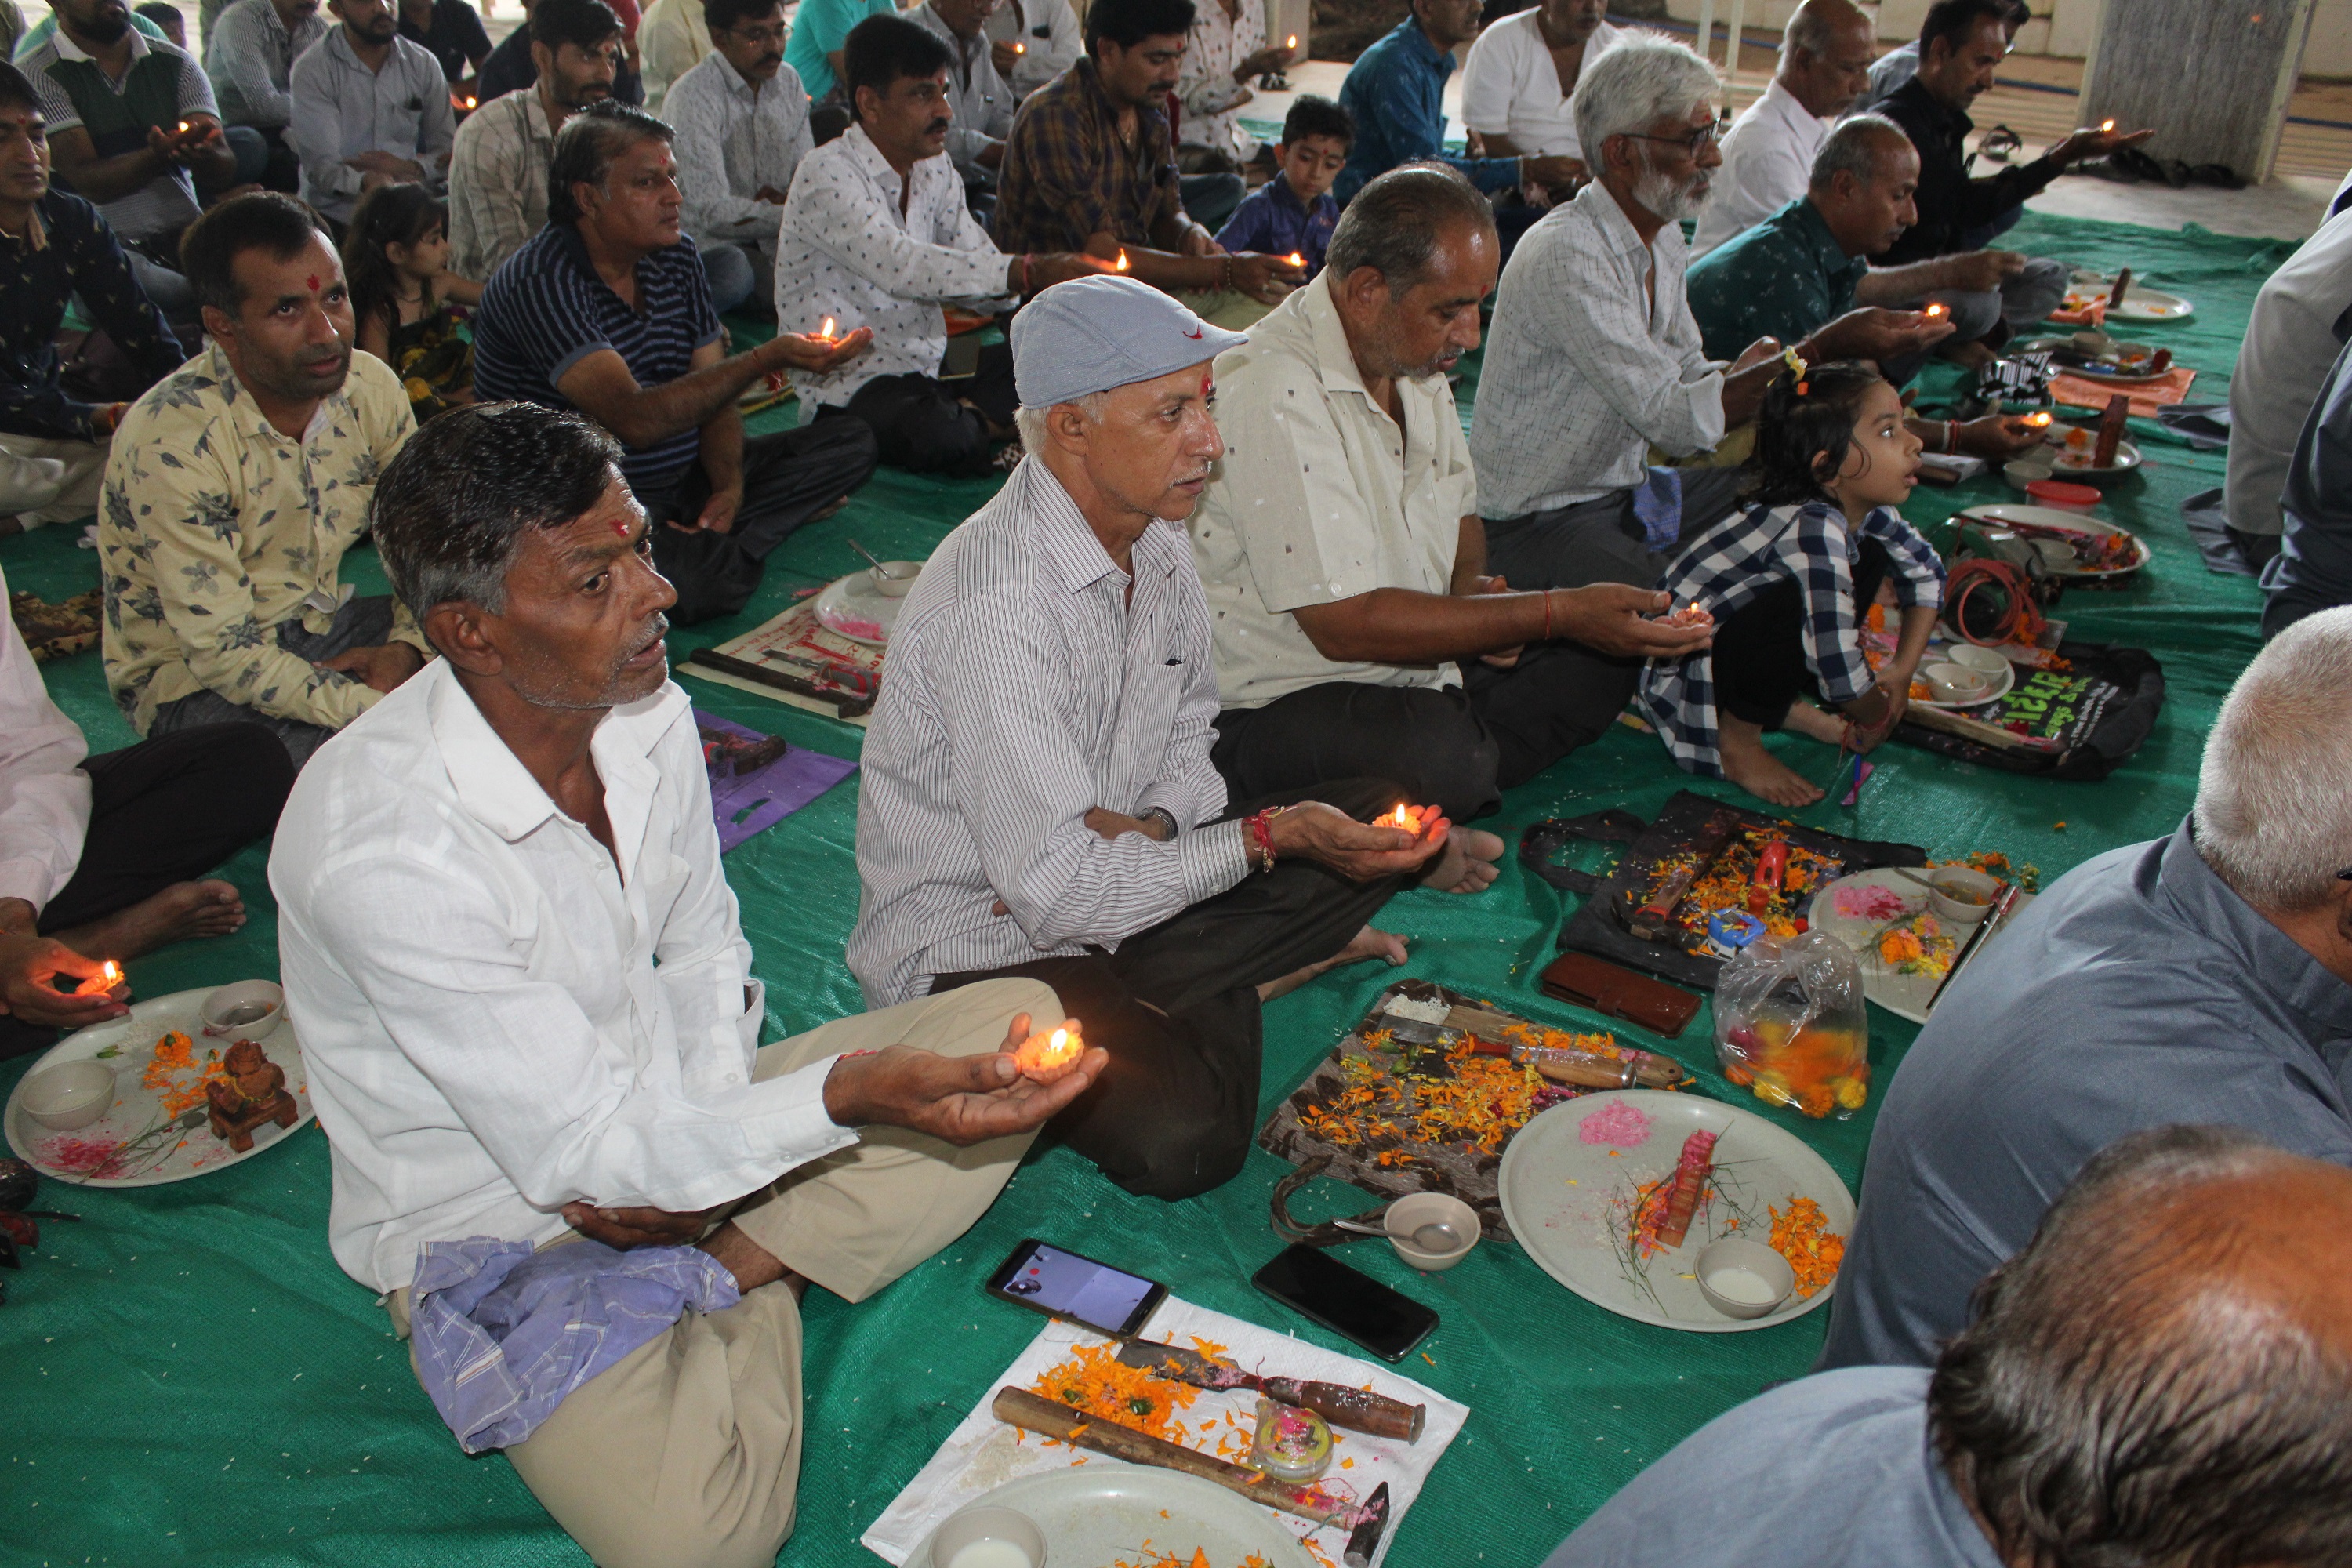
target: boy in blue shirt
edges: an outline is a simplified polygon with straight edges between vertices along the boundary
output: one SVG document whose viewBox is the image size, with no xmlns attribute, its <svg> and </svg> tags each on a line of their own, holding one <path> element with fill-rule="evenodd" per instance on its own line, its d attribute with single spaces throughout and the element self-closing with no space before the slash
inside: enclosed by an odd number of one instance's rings
<svg viewBox="0 0 2352 1568">
<path fill-rule="evenodd" d="M 1353 123 L 1347 110 L 1331 100 L 1307 94 L 1295 100 L 1286 116 L 1281 143 L 1276 147 L 1277 174 L 1242 202 L 1216 237 L 1227 252 L 1304 257 L 1309 279 L 1321 271 L 1328 245 L 1339 216 L 1339 205 L 1329 191 L 1347 158 L 1353 137 Z"/>
</svg>

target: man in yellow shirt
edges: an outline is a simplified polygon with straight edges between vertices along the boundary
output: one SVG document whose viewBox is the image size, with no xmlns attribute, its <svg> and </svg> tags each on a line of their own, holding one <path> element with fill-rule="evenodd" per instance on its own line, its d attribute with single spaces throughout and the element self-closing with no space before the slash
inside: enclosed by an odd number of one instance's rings
<svg viewBox="0 0 2352 1568">
<path fill-rule="evenodd" d="M 427 647 L 407 611 L 387 595 L 358 598 L 338 572 L 344 552 L 362 534 L 378 473 L 415 430 L 407 395 L 394 373 L 372 355 L 352 355 L 353 318 L 336 250 L 310 209 L 283 195 L 258 192 L 219 205 L 188 230 L 182 253 L 211 342 L 206 350 L 153 387 L 125 414 L 109 463 L 99 522 L 106 679 L 118 704 L 142 735 L 165 735 L 200 724 L 244 721 L 272 728 L 299 767 L 320 744 L 424 665 Z"/>
</svg>

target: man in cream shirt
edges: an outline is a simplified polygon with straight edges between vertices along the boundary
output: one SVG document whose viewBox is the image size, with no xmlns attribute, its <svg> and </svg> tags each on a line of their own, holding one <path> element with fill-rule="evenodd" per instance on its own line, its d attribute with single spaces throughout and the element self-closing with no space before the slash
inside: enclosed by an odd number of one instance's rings
<svg viewBox="0 0 2352 1568">
<path fill-rule="evenodd" d="M 1042 1122 L 1092 1082 L 1100 1051 L 1050 1085 L 1020 1077 L 1007 1051 L 1061 1009 L 1045 984 L 1011 978 L 826 1025 L 761 1049 L 764 999 L 722 868 L 698 737 L 686 695 L 668 679 L 663 634 L 675 593 L 651 565 L 646 517 L 620 477 L 618 443 L 576 414 L 490 403 L 446 414 L 387 468 L 376 490 L 373 528 L 388 574 L 443 656 L 321 753 L 281 823 L 271 861 L 289 1006 L 301 1016 L 310 1093 L 333 1152 L 331 1248 L 354 1279 L 383 1295 L 437 1408 L 469 1447 L 498 1446 L 556 1520 L 600 1565 L 769 1564 L 792 1525 L 800 1445 L 800 1285 L 860 1300 L 959 1236 L 991 1205 Z M 436 1287 L 451 1257 L 488 1265 L 503 1243 L 503 1266 L 548 1288 L 506 1300 L 513 1323 Z M 719 1287 L 710 1310 L 598 1313 L 656 1269 L 684 1268 Z M 488 1352 L 452 1364 L 452 1304 L 533 1348 L 520 1367 Z M 499 1375 L 520 1384 L 490 1442 L 452 1411 Z M 540 1367 L 561 1355 L 576 1380 L 548 1387 Z"/>
<path fill-rule="evenodd" d="M 1874 24 L 1848 0 L 1802 0 L 1785 27 L 1778 70 L 1763 94 L 1740 115 L 1721 141 L 1722 167 L 1717 172 L 1690 247 L 1695 260 L 1806 194 L 1815 156 L 1836 120 L 1853 108 L 1866 87 L 1874 47 Z"/>
<path fill-rule="evenodd" d="M 1624 705 L 1639 666 L 1626 656 L 1677 656 L 1706 642 L 1705 629 L 1674 629 L 1643 618 L 1664 607 L 1664 595 L 1612 583 L 1525 594 L 1489 575 L 1470 456 L 1445 373 L 1478 339 L 1478 307 L 1496 284 L 1498 245 L 1490 207 L 1465 178 L 1425 163 L 1388 172 L 1360 190 L 1334 232 L 1324 273 L 1291 296 L 1215 366 L 1226 451 L 1191 527 L 1208 600 L 1221 703 L 1213 760 L 1236 799 L 1303 785 L 1317 776 L 1385 776 L 1458 821 L 1496 810 L 1506 790 L 1599 735 Z M 1474 887 L 1491 881 L 1501 841 L 1468 834 Z"/>
</svg>

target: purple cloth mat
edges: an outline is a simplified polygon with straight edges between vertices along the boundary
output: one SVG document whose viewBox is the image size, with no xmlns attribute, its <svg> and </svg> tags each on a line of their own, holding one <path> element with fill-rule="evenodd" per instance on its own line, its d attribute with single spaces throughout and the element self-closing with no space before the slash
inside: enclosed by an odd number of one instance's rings
<svg viewBox="0 0 2352 1568">
<path fill-rule="evenodd" d="M 856 771 L 858 763 L 793 745 L 696 709 L 693 716 L 702 741 L 721 853 L 730 850 L 810 803 Z"/>
</svg>

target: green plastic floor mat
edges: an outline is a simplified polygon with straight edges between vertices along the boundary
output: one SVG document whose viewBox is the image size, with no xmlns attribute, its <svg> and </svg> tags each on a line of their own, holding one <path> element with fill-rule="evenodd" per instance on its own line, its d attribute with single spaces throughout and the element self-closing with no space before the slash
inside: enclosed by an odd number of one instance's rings
<svg viewBox="0 0 2352 1568">
<path fill-rule="evenodd" d="M 585 1563 L 498 1456 L 466 1458 L 433 1413 L 373 1298 L 336 1268 L 324 1244 L 331 1175 L 325 1138 L 309 1128 L 267 1156 L 186 1184 L 116 1194 L 47 1184 L 42 1205 L 79 1211 L 80 1224 L 48 1224 L 1 1309 L 0 1563 L 517 1565 Z M 1401 1528 L 1391 1563 L 1530 1564 L 1630 1477 L 1705 1421 L 1812 1361 L 1824 1317 L 1748 1334 L 1678 1334 L 1618 1319 L 1558 1288 L 1516 1247 L 1487 1244 L 1451 1273 L 1417 1277 L 1375 1243 L 1345 1249 L 1347 1261 L 1437 1309 L 1444 1323 L 1406 1371 L 1472 1407 L 1470 1421 Z M 856 1539 L 1035 1331 L 1035 1318 L 982 1297 L 981 1275 L 1024 1235 L 1042 1235 L 1165 1281 L 1182 1297 L 1336 1346 L 1340 1342 L 1252 1292 L 1247 1277 L 1277 1249 L 1265 1200 L 1286 1166 L 1261 1152 L 1221 1192 L 1175 1205 L 1128 1197 L 1065 1150 L 1035 1154 L 971 1235 L 863 1307 L 815 1294 L 808 1305 L 806 1427 L 798 1528 L 780 1561 L 808 1565 L 871 1563 Z M 2201 739 L 2228 685 L 2255 650 L 2258 592 L 2248 578 L 2209 575 L 2177 515 L 2183 496 L 2220 482 L 2223 463 L 2137 421 L 2148 467 L 2111 491 L 2108 515 L 2150 540 L 2154 563 L 2126 588 L 2071 593 L 2059 609 L 2078 637 L 2148 647 L 2165 664 L 2170 700 L 2145 750 L 2104 784 L 2042 784 L 1889 746 L 1854 812 L 1824 803 L 1800 819 L 1862 837 L 1913 840 L 1939 854 L 1997 848 L 2053 876 L 2100 851 L 2169 831 L 2190 804 Z M 840 954 L 856 907 L 854 780 L 727 857 L 769 997 L 771 1038 L 860 1005 Z M 2201 371 L 2193 397 L 2220 400 L 2254 292 L 2290 246 L 2029 216 L 2003 243 L 2134 274 L 2195 300 L 2194 320 L 2146 333 Z M 1404 895 L 1381 918 L 1414 940 L 1406 969 L 1549 1021 L 1612 1026 L 1538 994 L 1531 975 L 1551 955 L 1563 898 L 1512 867 L 1482 896 Z M 992 491 L 993 481 L 935 481 L 883 472 L 843 511 L 776 552 L 763 590 L 742 616 L 679 633 L 673 656 L 744 630 L 858 563 L 850 536 L 883 556 L 920 556 Z M 1674 770 L 1656 738 L 1622 728 L 1512 795 L 1491 827 L 1510 838 L 1528 820 L 1619 805 L 1645 816 L 1691 780 Z M 1398 971 L 1360 967 L 1331 973 L 1268 1008 L 1263 1107 L 1288 1093 Z M 276 973 L 275 928 L 260 848 L 230 865 L 253 916 L 236 937 L 173 948 L 131 966 L 143 995 Z M 1762 1109 L 1714 1071 L 1705 1014 L 1673 1046 L 1615 1025 L 1628 1040 L 1673 1053 L 1699 1073 L 1696 1088 L 1793 1125 L 1851 1183 L 1857 1179 L 1872 1117 L 1820 1125 Z M 65 528 L 0 543 L 12 586 L 58 597 L 95 583 L 95 561 Z M 728 717 L 838 755 L 856 755 L 857 731 L 687 677 L 694 700 Z M 53 690 L 101 751 L 130 742 L 92 652 L 49 668 Z M 1952 506 L 2007 495 L 1995 482 L 1918 493 L 1908 512 L 1944 544 Z M 1884 1085 L 1916 1030 L 1873 1008 L 1873 1062 Z M 1832 771 L 1832 749 L 1790 738 L 1780 754 L 1819 781 Z M 1304 1195 L 1302 1215 L 1352 1212 L 1364 1196 L 1331 1184 Z M 381 591 L 381 574 L 364 551 L 351 565 L 363 591 Z M 0 1093 L 23 1068 L 0 1066 Z"/>
</svg>

